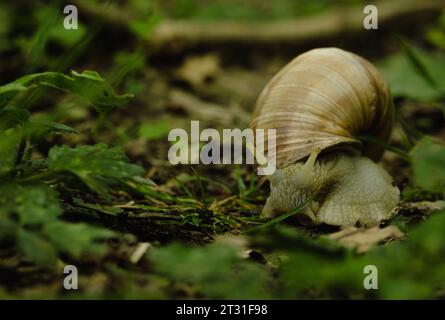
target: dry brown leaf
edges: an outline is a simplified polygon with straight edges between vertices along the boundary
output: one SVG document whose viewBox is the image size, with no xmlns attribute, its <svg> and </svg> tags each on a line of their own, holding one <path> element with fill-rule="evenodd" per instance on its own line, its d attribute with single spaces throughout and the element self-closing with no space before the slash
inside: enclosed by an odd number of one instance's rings
<svg viewBox="0 0 445 320">
<path fill-rule="evenodd" d="M 391 225 L 383 228 L 375 227 L 366 229 L 354 227 L 349 227 L 337 232 L 328 235 L 329 239 L 337 240 L 341 244 L 346 247 L 355 249 L 359 253 L 363 253 L 371 249 L 375 245 L 382 241 L 387 240 L 398 240 L 403 238 L 403 233 L 397 226 Z"/>
<path fill-rule="evenodd" d="M 249 257 L 249 254 L 252 250 L 248 248 L 248 242 L 247 238 L 243 235 L 227 234 L 223 234 L 221 235 L 217 235 L 213 238 L 215 239 L 214 243 L 230 246 L 236 249 L 238 256 L 245 259 Z"/>
<path fill-rule="evenodd" d="M 131 263 L 136 264 L 139 262 L 139 261 L 144 255 L 151 247 L 152 246 L 151 243 L 145 242 L 140 242 L 132 254 L 130 258 Z"/>
<path fill-rule="evenodd" d="M 207 55 L 193 56 L 189 56 L 177 71 L 177 74 L 179 78 L 187 82 L 193 86 L 200 86 L 206 83 L 209 79 L 213 79 L 221 72 L 220 65 L 220 60 L 218 56 L 214 54 L 205 54 Z"/>
<path fill-rule="evenodd" d="M 170 92 L 170 107 L 173 109 L 177 109 L 185 111 L 192 118 L 226 126 L 230 126 L 234 123 L 241 123 L 248 122 L 245 120 L 251 118 L 246 112 L 234 106 L 227 106 L 227 107 L 210 102 L 204 101 L 193 95 L 184 91 L 175 89 Z"/>
</svg>

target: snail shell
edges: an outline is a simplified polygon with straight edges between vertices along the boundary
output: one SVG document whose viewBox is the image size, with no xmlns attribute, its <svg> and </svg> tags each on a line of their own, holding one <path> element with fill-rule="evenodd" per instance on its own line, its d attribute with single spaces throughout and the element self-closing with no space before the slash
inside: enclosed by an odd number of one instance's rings
<svg viewBox="0 0 445 320">
<path fill-rule="evenodd" d="M 369 62 L 354 54 L 337 48 L 321 48 L 312 50 L 298 56 L 273 77 L 263 90 L 258 99 L 251 124 L 252 129 L 276 129 L 276 161 L 278 169 L 309 156 L 313 150 L 351 147 L 361 151 L 363 155 L 376 161 L 381 158 L 384 148 L 375 144 L 363 144 L 356 137 L 364 135 L 387 141 L 392 128 L 394 114 L 388 86 L 378 71 Z"/>
<path fill-rule="evenodd" d="M 357 137 L 364 136 L 383 141 L 387 141 L 391 132 L 394 115 L 394 109 L 388 86 L 379 72 L 371 63 L 352 53 L 336 48 L 321 48 L 312 50 L 300 55 L 283 68 L 266 86 L 258 98 L 251 125 L 252 129 L 276 129 L 276 153 L 270 152 L 269 157 L 274 156 L 278 170 L 269 178 L 271 185 L 271 193 L 263 210 L 262 216 L 270 216 L 281 211 L 289 211 L 310 200 L 310 205 L 305 208 L 303 212 L 315 222 L 342 226 L 357 225 L 374 225 L 389 217 L 399 198 L 399 190 L 393 184 L 389 174 L 372 161 L 379 161 L 383 153 L 385 143 L 363 143 Z M 266 146 L 270 144 L 265 136 Z"/>
</svg>

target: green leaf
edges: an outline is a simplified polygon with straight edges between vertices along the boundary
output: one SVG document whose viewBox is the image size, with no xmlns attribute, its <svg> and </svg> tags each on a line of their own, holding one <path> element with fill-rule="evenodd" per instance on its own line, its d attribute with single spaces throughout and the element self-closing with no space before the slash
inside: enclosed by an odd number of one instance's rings
<svg viewBox="0 0 445 320">
<path fill-rule="evenodd" d="M 15 222 L 6 215 L 6 213 L 0 210 L 0 241 L 8 237 L 14 237 L 17 231 L 17 226 Z"/>
<path fill-rule="evenodd" d="M 157 15 L 152 15 L 149 17 L 144 18 L 146 19 L 138 19 L 130 21 L 129 26 L 131 31 L 135 33 L 136 35 L 142 39 L 148 39 L 150 36 L 156 25 L 157 25 L 161 22 L 162 18 L 161 16 Z"/>
<path fill-rule="evenodd" d="M 0 185 L 0 210 L 5 214 L 12 216 L 18 216 L 18 219 L 21 225 L 33 225 L 44 224 L 57 218 L 62 212 L 56 192 L 46 185 L 28 185 L 24 186 L 14 183 L 6 183 Z"/>
<path fill-rule="evenodd" d="M 42 122 L 31 121 L 27 127 L 27 132 L 29 135 L 31 143 L 35 144 L 39 143 L 43 139 L 52 135 L 68 134 L 79 133 L 75 129 L 69 126 L 62 124 L 50 122 L 46 122 L 42 121 Z"/>
<path fill-rule="evenodd" d="M 133 97 L 130 95 L 117 95 L 108 83 L 97 73 L 93 71 L 86 71 L 79 73 L 73 70 L 70 76 L 55 72 L 47 72 L 28 75 L 18 79 L 13 82 L 0 87 L 0 110 L 6 106 L 21 92 L 42 86 L 47 87 L 51 87 L 75 94 L 89 101 L 95 108 L 98 112 L 106 112 L 111 110 L 115 107 L 126 103 Z"/>
<path fill-rule="evenodd" d="M 20 219 L 20 223 L 23 225 L 28 225 L 43 224 L 53 220 L 61 214 L 62 212 L 57 194 L 54 190 L 46 186 L 40 186 L 38 187 L 20 187 L 17 191 L 14 199 L 17 205 L 16 209 Z"/>
<path fill-rule="evenodd" d="M 170 127 L 167 122 L 163 121 L 151 121 L 149 122 L 145 122 L 140 126 L 139 131 L 139 137 L 148 140 L 153 140 L 165 137 L 168 133 L 170 131 Z"/>
<path fill-rule="evenodd" d="M 28 231 L 24 229 L 19 229 L 18 234 L 18 245 L 21 250 L 25 255 L 27 259 L 36 264 L 42 266 L 49 266 L 54 265 L 57 260 L 57 254 L 55 248 L 44 238 L 40 235 L 34 232 Z"/>
<path fill-rule="evenodd" d="M 64 252 L 75 258 L 79 258 L 84 254 L 103 255 L 106 251 L 106 246 L 102 243 L 96 242 L 98 241 L 109 239 L 115 235 L 112 231 L 105 229 L 82 223 L 68 223 L 61 221 L 53 221 L 53 222 L 46 224 L 43 229 L 43 233 L 54 245 L 60 252 Z"/>
<path fill-rule="evenodd" d="M 10 129 L 6 131 L 0 131 L 0 176 L 5 174 L 9 172 L 14 168 L 22 136 L 21 131 L 15 127 L 14 129 Z"/>
<path fill-rule="evenodd" d="M 414 183 L 420 187 L 430 191 L 440 191 L 445 192 L 445 145 L 434 141 L 431 139 L 426 137 L 421 139 L 411 152 L 413 170 L 414 172 Z"/>
<path fill-rule="evenodd" d="M 432 54 L 411 46 L 404 53 L 400 52 L 390 56 L 379 63 L 379 68 L 383 73 L 390 86 L 391 91 L 394 96 L 401 96 L 423 101 L 433 101 L 445 96 L 445 77 L 442 76 L 445 72 L 445 56 L 437 54 Z"/>
<path fill-rule="evenodd" d="M 423 77 L 433 88 L 436 88 L 437 84 L 435 80 L 431 74 L 431 71 L 426 64 L 425 59 L 429 59 L 426 53 L 422 52 L 418 49 L 417 49 L 410 45 L 407 41 L 402 38 L 399 38 L 400 45 L 405 55 L 409 60 L 411 64 L 415 69 L 419 75 Z"/>
<path fill-rule="evenodd" d="M 444 263 L 445 251 L 445 246 L 442 245 L 445 241 L 445 210 L 441 210 L 430 217 L 426 223 L 420 225 L 411 232 L 409 242 L 410 248 L 412 251 L 421 252 L 423 257 L 427 258 L 429 261 L 440 260 Z"/>
<path fill-rule="evenodd" d="M 50 122 L 52 123 L 47 123 L 46 126 L 51 133 L 61 134 L 62 133 L 78 133 L 75 129 L 69 126 L 63 124 Z"/>
<path fill-rule="evenodd" d="M 92 190 L 105 197 L 107 197 L 108 186 L 144 173 L 144 169 L 137 165 L 128 163 L 128 159 L 119 147 L 110 148 L 104 144 L 99 144 L 91 146 L 78 146 L 74 149 L 67 146 L 54 147 L 49 151 L 48 162 L 49 169 L 55 172 L 69 172 L 77 176 Z"/>
<path fill-rule="evenodd" d="M 17 125 L 21 125 L 25 124 L 28 120 L 30 113 L 26 110 L 21 109 L 16 107 L 7 107 L 1 110 L 0 111 L 0 130 L 5 130 L 13 127 Z"/>
</svg>

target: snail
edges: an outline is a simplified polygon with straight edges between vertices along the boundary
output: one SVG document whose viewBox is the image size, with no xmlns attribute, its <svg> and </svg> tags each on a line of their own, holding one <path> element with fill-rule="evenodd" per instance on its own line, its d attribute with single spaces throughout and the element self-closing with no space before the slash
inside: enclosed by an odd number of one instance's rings
<svg viewBox="0 0 445 320">
<path fill-rule="evenodd" d="M 293 210 L 307 203 L 302 212 L 317 224 L 323 223 L 338 226 L 373 226 L 390 217 L 399 199 L 399 190 L 394 184 L 390 175 L 376 163 L 383 155 L 385 144 L 368 143 L 358 140 L 360 136 L 372 137 L 374 141 L 388 141 L 394 119 L 394 107 L 388 86 L 379 71 L 368 61 L 353 53 L 336 48 L 321 48 L 308 51 L 298 56 L 274 76 L 259 95 L 250 127 L 254 129 L 276 129 L 276 151 L 267 155 L 275 157 L 277 170 L 269 177 L 271 192 L 261 213 L 261 217 L 269 217 Z"/>
</svg>

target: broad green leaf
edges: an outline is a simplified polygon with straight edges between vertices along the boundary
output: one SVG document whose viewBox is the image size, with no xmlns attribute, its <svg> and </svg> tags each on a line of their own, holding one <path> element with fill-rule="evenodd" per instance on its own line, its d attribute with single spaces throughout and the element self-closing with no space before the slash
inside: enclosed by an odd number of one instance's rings
<svg viewBox="0 0 445 320">
<path fill-rule="evenodd" d="M 426 137 L 419 141 L 417 145 L 411 150 L 412 163 L 414 174 L 414 183 L 420 187 L 430 191 L 440 191 L 445 192 L 445 145 L 434 141 Z"/>
<path fill-rule="evenodd" d="M 91 146 L 79 146 L 72 148 L 65 146 L 54 147 L 49 151 L 48 162 L 49 169 L 55 172 L 70 172 L 78 177 L 92 190 L 103 196 L 107 197 L 107 192 L 109 184 L 115 184 L 123 179 L 127 179 L 144 174 L 144 169 L 137 165 L 128 163 L 128 159 L 119 147 L 110 148 L 104 144 L 98 144 Z"/>
<path fill-rule="evenodd" d="M 413 47 L 409 47 L 410 57 L 405 53 L 400 52 L 390 56 L 379 63 L 379 68 L 383 73 L 390 86 L 391 91 L 394 96 L 401 96 L 423 101 L 433 101 L 445 96 L 445 77 L 442 76 L 445 72 L 445 56 L 438 54 L 432 54 Z"/>
<path fill-rule="evenodd" d="M 46 224 L 43 229 L 43 233 L 54 245 L 60 252 L 64 252 L 75 258 L 80 258 L 82 254 L 102 255 L 107 250 L 103 243 L 99 243 L 96 241 L 105 240 L 115 235 L 112 231 L 105 229 L 82 223 L 68 223 L 61 221 L 53 221 L 53 222 Z"/>
<path fill-rule="evenodd" d="M 47 240 L 40 235 L 34 232 L 25 230 L 26 229 L 20 229 L 18 232 L 18 245 L 21 250 L 25 255 L 27 259 L 36 264 L 42 266 L 50 266 L 54 265 L 57 260 L 57 253 L 55 247 Z"/>
<path fill-rule="evenodd" d="M 0 109 L 6 106 L 21 92 L 41 86 L 54 88 L 75 94 L 89 101 L 95 108 L 98 112 L 106 112 L 111 110 L 115 107 L 122 105 L 128 102 L 133 97 L 130 95 L 117 95 L 109 84 L 97 73 L 93 71 L 86 71 L 79 73 L 73 70 L 70 76 L 55 72 L 47 72 L 28 75 L 18 79 L 13 82 L 0 87 Z"/>
</svg>

